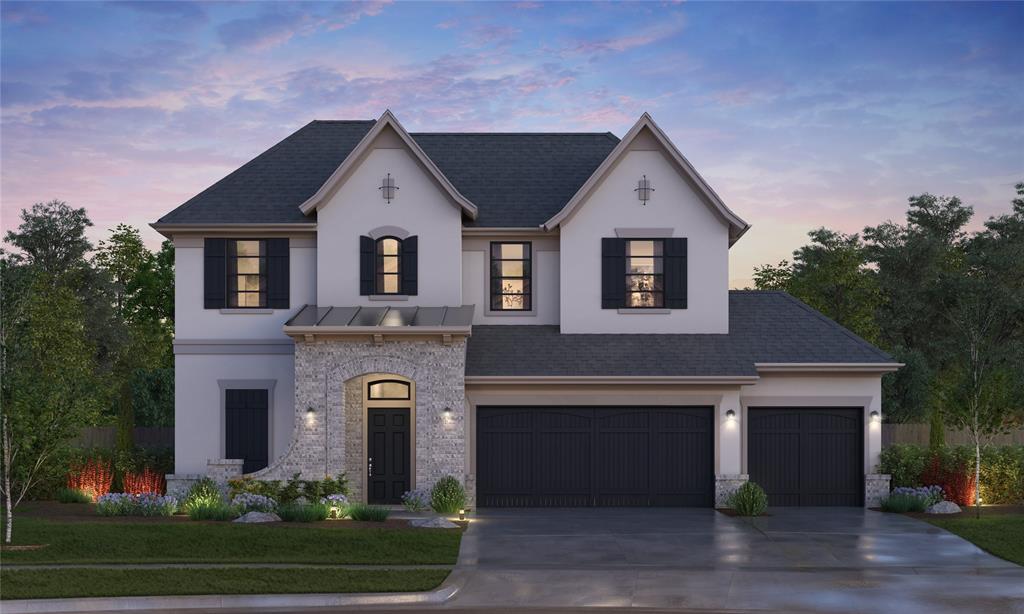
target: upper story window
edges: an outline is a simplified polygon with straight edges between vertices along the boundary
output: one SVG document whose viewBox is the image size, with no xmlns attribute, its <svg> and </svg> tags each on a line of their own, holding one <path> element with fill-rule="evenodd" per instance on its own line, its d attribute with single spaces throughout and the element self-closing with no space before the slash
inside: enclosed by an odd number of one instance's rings
<svg viewBox="0 0 1024 614">
<path fill-rule="evenodd" d="M 376 294 L 401 294 L 401 240 L 393 237 L 384 237 L 376 240 Z"/>
<path fill-rule="evenodd" d="M 265 240 L 244 239 L 246 240 L 227 240 L 227 306 L 231 308 L 244 307 L 267 308 L 267 249 Z"/>
<path fill-rule="evenodd" d="M 290 302 L 290 251 L 288 238 L 211 238 L 204 238 L 203 303 L 204 309 L 242 309 L 249 308 L 288 309 Z"/>
<path fill-rule="evenodd" d="M 658 238 L 653 240 L 626 240 L 626 267 L 625 274 L 626 296 L 626 306 L 630 308 L 663 308 L 665 304 L 664 261 L 664 242 Z"/>
<path fill-rule="evenodd" d="M 530 311 L 532 307 L 532 289 L 531 242 L 491 242 L 491 310 L 512 311 Z"/>
<path fill-rule="evenodd" d="M 409 383 L 398 380 L 379 380 L 368 383 L 368 391 L 367 398 L 371 400 L 410 400 L 410 387 Z"/>
</svg>

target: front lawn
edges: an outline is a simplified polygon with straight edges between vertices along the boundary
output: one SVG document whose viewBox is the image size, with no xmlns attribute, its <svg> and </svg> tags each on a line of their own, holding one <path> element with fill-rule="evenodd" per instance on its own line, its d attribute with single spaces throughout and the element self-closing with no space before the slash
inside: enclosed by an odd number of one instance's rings
<svg viewBox="0 0 1024 614">
<path fill-rule="evenodd" d="M 432 529 L 400 529 L 344 527 L 345 521 L 336 521 L 328 526 L 315 526 L 279 523 L 256 525 L 185 521 L 169 523 L 124 522 L 61 522 L 23 516 L 15 519 L 14 543 L 22 545 L 47 544 L 38 550 L 8 551 L 3 553 L 4 564 L 97 563 L 243 563 L 374 564 L 435 564 L 450 565 L 456 562 L 462 532 L 458 530 Z"/>
<path fill-rule="evenodd" d="M 345 593 L 423 591 L 437 588 L 448 574 L 448 570 L 421 569 L 413 570 L 354 570 L 299 568 L 278 569 L 256 568 L 188 569 L 175 568 L 159 569 L 66 569 L 39 571 L 13 570 L 6 567 L 0 571 L 3 599 L 122 596 L 293 593 Z"/>
<path fill-rule="evenodd" d="M 1010 514 L 984 516 L 985 510 L 981 519 L 964 516 L 949 518 L 931 517 L 925 518 L 928 522 L 947 530 L 971 542 L 996 556 L 1020 565 L 1024 565 L 1024 515 Z"/>
</svg>

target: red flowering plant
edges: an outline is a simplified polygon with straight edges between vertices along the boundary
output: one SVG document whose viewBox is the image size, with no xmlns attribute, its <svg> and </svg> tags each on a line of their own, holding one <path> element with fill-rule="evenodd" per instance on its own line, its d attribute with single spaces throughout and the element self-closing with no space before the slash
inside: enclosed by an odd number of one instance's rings
<svg viewBox="0 0 1024 614">
<path fill-rule="evenodd" d="M 94 502 L 101 496 L 109 493 L 113 479 L 113 467 L 110 461 L 97 458 L 88 458 L 83 461 L 72 464 L 67 477 L 67 488 L 80 491 L 88 495 Z"/>
</svg>

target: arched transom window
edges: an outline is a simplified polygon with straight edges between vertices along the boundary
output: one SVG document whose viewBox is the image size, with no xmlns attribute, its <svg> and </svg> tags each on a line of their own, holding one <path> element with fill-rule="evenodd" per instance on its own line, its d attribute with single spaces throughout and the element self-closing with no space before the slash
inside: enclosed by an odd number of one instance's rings
<svg viewBox="0 0 1024 614">
<path fill-rule="evenodd" d="M 370 400 L 410 400 L 410 383 L 398 380 L 377 380 L 369 383 L 367 391 L 367 398 Z"/>
</svg>

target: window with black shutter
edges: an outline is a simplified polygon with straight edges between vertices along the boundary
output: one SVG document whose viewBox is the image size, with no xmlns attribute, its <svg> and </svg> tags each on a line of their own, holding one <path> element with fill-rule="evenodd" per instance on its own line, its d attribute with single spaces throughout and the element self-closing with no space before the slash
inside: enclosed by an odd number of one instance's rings
<svg viewBox="0 0 1024 614">
<path fill-rule="evenodd" d="M 687 305 L 687 238 L 634 239 L 614 238 L 603 238 L 602 243 L 602 309 L 626 308 L 631 309 L 685 309 Z"/>
<path fill-rule="evenodd" d="M 231 308 L 262 308 L 285 309 L 289 307 L 290 287 L 289 242 L 288 238 L 266 239 L 237 239 L 207 238 L 204 245 L 204 309 Z"/>
<path fill-rule="evenodd" d="M 416 295 L 418 291 L 418 239 L 415 235 L 402 239 L 392 236 L 380 237 L 376 239 L 364 235 L 360 239 L 360 295 Z"/>
</svg>

